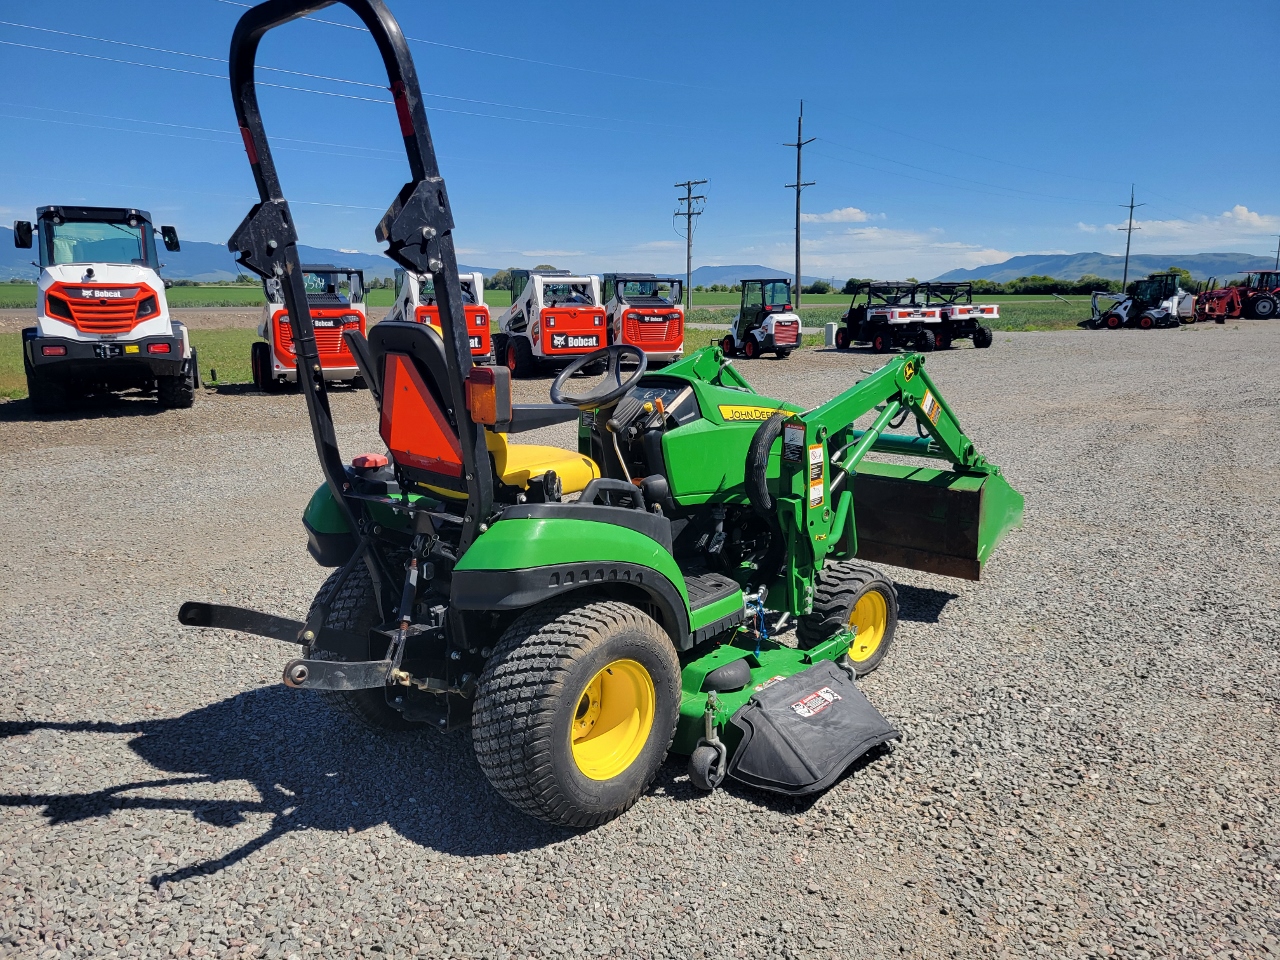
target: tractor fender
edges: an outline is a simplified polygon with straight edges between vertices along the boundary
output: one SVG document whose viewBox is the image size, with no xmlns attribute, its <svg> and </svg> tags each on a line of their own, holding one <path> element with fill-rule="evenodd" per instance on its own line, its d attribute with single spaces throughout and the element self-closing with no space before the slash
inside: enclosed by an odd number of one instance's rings
<svg viewBox="0 0 1280 960">
<path fill-rule="evenodd" d="M 531 517 L 500 520 L 475 540 L 453 570 L 450 605 L 457 610 L 515 612 L 570 593 L 583 590 L 652 605 L 678 650 L 692 646 L 688 594 L 682 573 L 666 546 L 638 531 L 612 523 L 577 518 Z"/>
</svg>

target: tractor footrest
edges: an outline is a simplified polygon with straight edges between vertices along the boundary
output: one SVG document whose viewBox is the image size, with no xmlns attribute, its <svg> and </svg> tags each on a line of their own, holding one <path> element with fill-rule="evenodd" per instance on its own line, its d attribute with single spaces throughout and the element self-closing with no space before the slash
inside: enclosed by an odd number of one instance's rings
<svg viewBox="0 0 1280 960">
<path fill-rule="evenodd" d="M 730 722 L 742 732 L 742 739 L 729 762 L 727 775 L 747 785 L 779 793 L 799 796 L 820 791 L 834 783 L 853 762 L 865 752 L 900 735 L 861 692 L 848 672 L 831 661 L 823 661 L 800 673 L 766 686 L 733 715 Z"/>
<path fill-rule="evenodd" d="M 687 575 L 685 579 L 691 609 L 696 610 L 728 597 L 741 590 L 739 584 L 728 576 L 715 572 L 708 572 L 703 574 Z"/>
</svg>

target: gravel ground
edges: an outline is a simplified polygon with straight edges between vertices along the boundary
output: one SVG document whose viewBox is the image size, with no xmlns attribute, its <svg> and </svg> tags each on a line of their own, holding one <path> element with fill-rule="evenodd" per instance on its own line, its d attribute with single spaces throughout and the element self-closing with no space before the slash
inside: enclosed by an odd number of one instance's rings
<svg viewBox="0 0 1280 960">
<path fill-rule="evenodd" d="M 0 708 L 0 955 L 16 957 L 572 956 L 681 957 L 1264 957 L 1280 955 L 1280 656 L 1280 467 L 1280 327 L 1243 323 L 1166 332 L 999 334 L 993 349 L 932 355 L 927 365 L 980 447 L 1027 496 L 1026 527 L 1008 538 L 979 584 L 897 570 L 904 613 L 893 652 L 863 689 L 906 734 L 818 798 L 799 804 L 732 786 L 705 797 L 690 788 L 681 762 L 669 762 L 631 813 L 587 834 L 551 829 L 514 813 L 487 786 L 463 733 L 373 736 L 278 682 L 290 649 L 267 641 L 179 628 L 174 617 L 182 599 L 203 597 L 301 616 L 325 573 L 307 559 L 298 515 L 319 477 L 299 397 L 203 392 L 193 410 L 158 412 L 142 401 L 114 401 L 71 420 L 31 420 L 26 402 L 1 403 L 0 647 L 9 680 Z M 811 351 L 746 367 L 757 387 L 810 404 L 828 398 L 878 358 Z M 378 448 L 368 396 L 342 393 L 333 397 L 346 452 Z M 545 397 L 545 381 L 520 385 L 523 400 Z"/>
</svg>

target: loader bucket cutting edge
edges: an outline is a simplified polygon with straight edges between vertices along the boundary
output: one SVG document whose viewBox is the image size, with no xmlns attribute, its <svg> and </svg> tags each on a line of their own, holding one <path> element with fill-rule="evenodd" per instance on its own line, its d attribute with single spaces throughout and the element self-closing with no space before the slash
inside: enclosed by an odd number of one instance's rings
<svg viewBox="0 0 1280 960">
<path fill-rule="evenodd" d="M 999 473 L 982 474 L 864 461 L 858 465 L 853 486 L 856 550 L 859 559 L 978 581 L 983 565 L 1006 533 L 1021 524 L 1025 500 Z"/>
</svg>

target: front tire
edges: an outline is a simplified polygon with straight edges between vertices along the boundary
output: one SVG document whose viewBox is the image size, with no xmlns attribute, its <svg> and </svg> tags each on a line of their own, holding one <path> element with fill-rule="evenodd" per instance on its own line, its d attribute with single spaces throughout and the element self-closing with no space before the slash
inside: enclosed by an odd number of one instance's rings
<svg viewBox="0 0 1280 960">
<path fill-rule="evenodd" d="M 754 336 L 748 335 L 744 341 L 743 352 L 746 359 L 753 360 L 759 358 L 761 351 L 759 341 L 754 338 Z"/>
<path fill-rule="evenodd" d="M 334 571 L 322 585 L 311 605 L 311 612 L 324 602 L 330 605 L 322 626 L 364 636 L 381 622 L 371 577 L 367 566 L 359 564 L 339 587 L 340 570 Z M 404 719 L 402 713 L 389 705 L 383 687 L 350 691 L 322 691 L 318 694 L 333 708 L 367 727 L 378 730 L 401 731 L 413 729 L 415 725 Z M 337 660 L 341 658 L 327 651 L 313 647 L 309 652 L 310 659 Z"/>
<path fill-rule="evenodd" d="M 848 350 L 851 344 L 849 331 L 846 327 L 838 328 L 835 335 L 835 345 L 837 350 Z"/>
<path fill-rule="evenodd" d="M 720 343 L 722 351 L 726 357 L 732 357 L 736 356 L 737 351 L 733 336 L 727 334 Z"/>
<path fill-rule="evenodd" d="M 896 589 L 891 581 L 876 569 L 845 561 L 828 566 L 820 574 L 817 581 L 812 612 L 800 618 L 797 624 L 797 641 L 801 649 L 809 649 L 845 630 L 858 629 L 845 659 L 860 677 L 877 669 L 891 646 L 898 617 Z"/>
<path fill-rule="evenodd" d="M 615 818 L 631 807 L 647 787 L 668 752 L 674 734 L 680 699 L 680 663 L 670 638 L 654 620 L 636 608 L 620 602 L 597 602 L 580 606 L 570 598 L 542 605 L 522 614 L 503 634 L 480 679 L 473 710 L 473 742 L 478 763 L 497 792 L 517 808 L 548 823 L 588 828 Z"/>
<path fill-rule="evenodd" d="M 65 385 L 53 379 L 44 377 L 31 367 L 24 355 L 24 363 L 29 399 L 34 410 L 41 414 L 53 414 L 66 411 L 71 405 L 71 395 Z"/>
</svg>

